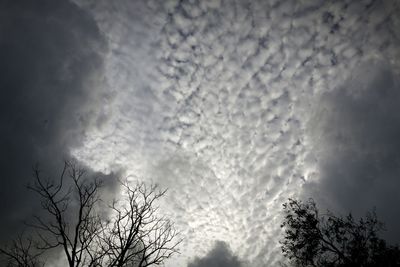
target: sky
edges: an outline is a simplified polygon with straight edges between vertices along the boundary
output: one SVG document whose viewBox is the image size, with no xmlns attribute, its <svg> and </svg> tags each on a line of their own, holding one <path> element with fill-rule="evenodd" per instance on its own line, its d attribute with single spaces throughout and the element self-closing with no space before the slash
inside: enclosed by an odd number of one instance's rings
<svg viewBox="0 0 400 267">
<path fill-rule="evenodd" d="M 369 1 L 265 0 L 115 0 L 2 0 L 0 4 L 0 140 L 1 144 L 0 213 L 0 242 L 4 243 L 23 227 L 17 223 L 29 217 L 39 209 L 34 197 L 26 191 L 26 184 L 32 181 L 31 168 L 36 162 L 49 174 L 60 172 L 64 159 L 72 158 L 87 168 L 91 174 L 103 175 L 109 182 L 110 194 L 119 195 L 114 185 L 117 176 L 133 176 L 169 189 L 161 206 L 162 212 L 169 216 L 184 237 L 180 253 L 167 262 L 166 266 L 199 267 L 278 266 L 281 256 L 279 243 L 282 205 L 289 197 L 314 198 L 321 208 L 344 214 L 351 212 L 360 217 L 375 206 L 379 218 L 386 223 L 387 230 L 383 235 L 390 242 L 400 242 L 400 211 L 396 205 L 400 200 L 400 63 L 400 2 L 396 0 Z"/>
</svg>

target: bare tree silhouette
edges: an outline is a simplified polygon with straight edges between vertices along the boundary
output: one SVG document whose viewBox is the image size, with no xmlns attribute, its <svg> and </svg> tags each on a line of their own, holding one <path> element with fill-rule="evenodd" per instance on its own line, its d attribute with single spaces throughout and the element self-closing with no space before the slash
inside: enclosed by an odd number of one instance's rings
<svg viewBox="0 0 400 267">
<path fill-rule="evenodd" d="M 91 264 L 91 260 L 86 256 L 90 255 L 91 245 L 97 234 L 100 229 L 101 221 L 94 211 L 95 205 L 99 200 L 98 191 L 101 185 L 100 180 L 96 178 L 92 181 L 87 181 L 84 170 L 71 163 L 66 162 L 60 176 L 58 183 L 50 179 L 42 179 L 40 171 L 37 166 L 34 170 L 34 184 L 27 187 L 37 193 L 41 199 L 41 205 L 45 212 L 49 215 L 47 220 L 43 220 L 40 216 L 34 216 L 34 222 L 28 225 L 37 230 L 39 241 L 38 249 L 43 250 L 47 250 L 58 247 L 62 248 L 66 257 L 70 267 L 77 267 Z M 76 213 L 71 217 L 71 212 Z M 69 181 L 64 180 L 69 177 Z"/>
<path fill-rule="evenodd" d="M 158 207 L 155 206 L 155 202 L 164 195 L 167 191 L 157 191 L 156 185 L 148 187 L 144 184 L 138 184 L 133 188 L 126 182 L 122 183 L 123 192 L 125 196 L 119 201 L 114 201 L 111 206 L 112 212 L 111 220 L 105 228 L 101 237 L 101 247 L 103 252 L 107 254 L 102 266 L 137 266 L 142 267 L 161 264 L 164 260 L 170 257 L 173 253 L 177 252 L 176 248 L 180 241 L 174 243 L 173 240 L 178 235 L 171 222 L 164 217 L 157 216 Z"/>
<path fill-rule="evenodd" d="M 12 244 L 8 247 L 0 248 L 0 253 L 4 255 L 6 259 L 7 263 L 6 263 L 8 267 L 40 267 L 44 266 L 44 262 L 43 262 L 38 258 L 41 256 L 42 252 L 35 249 L 34 241 L 30 238 L 23 238 L 23 234 L 19 234 L 16 239 L 12 241 Z"/>
<path fill-rule="evenodd" d="M 166 218 L 158 215 L 158 208 L 155 203 L 164 195 L 166 191 L 161 191 L 155 186 L 149 186 L 139 182 L 133 186 L 126 180 L 120 182 L 123 194 L 107 205 L 101 200 L 100 191 L 103 184 L 99 178 L 89 179 L 86 174 L 85 170 L 69 162 L 65 163 L 59 179 L 44 178 L 38 167 L 34 168 L 34 184 L 27 186 L 41 198 L 41 206 L 46 216 L 34 216 L 33 221 L 26 224 L 34 229 L 36 234 L 34 239 L 23 240 L 22 235 L 12 242 L 12 246 L 1 249 L 0 253 L 6 257 L 10 266 L 27 266 L 31 267 L 44 266 L 40 258 L 43 253 L 56 248 L 61 248 L 69 267 L 92 266 L 133 266 L 144 267 L 162 263 L 173 254 L 178 252 L 177 247 L 181 240 L 177 240 L 178 233 L 171 222 Z M 108 208 L 105 216 L 104 207 Z"/>
</svg>

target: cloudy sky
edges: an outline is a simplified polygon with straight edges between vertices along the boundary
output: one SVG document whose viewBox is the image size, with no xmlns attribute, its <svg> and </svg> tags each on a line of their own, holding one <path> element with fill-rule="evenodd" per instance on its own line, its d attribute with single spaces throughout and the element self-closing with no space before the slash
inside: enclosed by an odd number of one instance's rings
<svg viewBox="0 0 400 267">
<path fill-rule="evenodd" d="M 0 234 L 2 243 L 20 229 L 17 222 L 29 217 L 37 206 L 24 187 L 31 179 L 31 166 L 37 163 L 49 172 L 60 170 L 64 158 L 74 158 L 92 171 L 106 174 L 110 180 L 117 174 L 132 175 L 170 189 L 161 206 L 185 237 L 180 254 L 168 262 L 166 266 L 210 267 L 235 266 L 277 266 L 281 259 L 279 244 L 282 203 L 289 197 L 314 198 L 321 206 L 344 214 L 351 211 L 359 216 L 374 207 L 387 227 L 386 237 L 392 242 L 400 242 L 400 211 L 396 205 L 400 200 L 400 20 L 400 2 L 396 0 L 342 0 L 338 1 L 301 0 L 85 0 L 1 0 L 0 5 L 0 140 L 1 146 L 0 211 L 2 215 Z"/>
</svg>

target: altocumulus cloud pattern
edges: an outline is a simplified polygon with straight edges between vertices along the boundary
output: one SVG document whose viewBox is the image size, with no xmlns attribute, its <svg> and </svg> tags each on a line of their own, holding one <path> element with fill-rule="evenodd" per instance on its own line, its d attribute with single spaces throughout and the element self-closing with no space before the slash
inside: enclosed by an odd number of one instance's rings
<svg viewBox="0 0 400 267">
<path fill-rule="evenodd" d="M 315 197 L 326 207 L 344 212 L 349 209 L 361 213 L 375 205 L 390 228 L 400 223 L 400 214 L 387 204 L 400 200 L 395 191 L 400 185 L 397 178 L 400 171 L 396 160 L 400 157 L 400 145 L 396 138 L 400 132 L 399 102 L 400 40 L 400 3 L 394 0 L 376 1 L 258 0 L 208 0 L 202 1 L 76 0 L 71 4 L 93 29 L 84 28 L 89 33 L 95 33 L 83 52 L 94 65 L 89 65 L 87 72 L 97 76 L 88 83 L 83 83 L 80 109 L 84 108 L 78 124 L 72 124 L 74 140 L 64 137 L 63 150 L 96 171 L 107 173 L 120 172 L 150 180 L 170 189 L 162 208 L 176 223 L 185 238 L 180 255 L 168 262 L 168 266 L 277 266 L 281 256 L 278 240 L 280 235 L 281 205 L 289 197 Z M 390 234 L 394 241 L 400 241 L 400 232 L 394 229 Z"/>
<path fill-rule="evenodd" d="M 373 94 L 387 84 L 376 81 L 384 73 L 394 78 L 399 72 L 399 4 L 394 1 L 152 1 L 145 3 L 139 1 L 118 2 L 114 4 L 86 1 L 80 6 L 90 9 L 111 44 L 106 73 L 110 90 L 115 92 L 102 126 L 89 132 L 84 146 L 74 152 L 77 157 L 100 170 L 113 169 L 112 165 L 129 166 L 129 171 L 145 177 L 150 177 L 170 189 L 166 205 L 186 237 L 182 257 L 207 253 L 216 239 L 226 241 L 236 254 L 258 266 L 275 266 L 280 257 L 278 242 L 281 204 L 288 197 L 306 194 L 323 199 L 329 191 L 332 199 L 325 200 L 326 206 L 340 209 L 339 194 L 344 179 L 351 181 L 352 171 L 340 178 L 323 162 L 341 163 L 334 148 L 337 140 L 324 135 L 324 123 L 336 129 L 347 126 L 345 122 L 321 114 L 321 106 L 333 107 L 325 113 L 333 114 L 339 108 L 339 118 L 348 116 L 342 97 L 353 94 L 357 89 L 359 94 Z M 353 188 L 344 193 L 350 202 Z M 348 163 L 347 169 L 362 168 Z M 363 106 L 364 98 L 353 100 Z M 359 201 L 354 206 L 369 207 Z M 337 188 L 329 186 L 339 179 Z M 357 178 L 352 183 L 365 183 Z M 344 138 L 353 134 L 347 131 Z"/>
</svg>

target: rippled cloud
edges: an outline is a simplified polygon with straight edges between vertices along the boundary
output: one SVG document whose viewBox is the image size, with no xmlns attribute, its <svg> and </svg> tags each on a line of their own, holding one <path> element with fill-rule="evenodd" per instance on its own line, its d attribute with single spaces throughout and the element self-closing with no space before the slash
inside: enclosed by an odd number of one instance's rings
<svg viewBox="0 0 400 267">
<path fill-rule="evenodd" d="M 394 1 L 149 1 L 86 1 L 75 1 L 84 9 L 90 11 L 111 46 L 105 62 L 106 80 L 110 96 L 104 107 L 106 115 L 101 127 L 93 128 L 87 134 L 83 146 L 73 151 L 73 155 L 97 170 L 108 171 L 123 167 L 127 173 L 150 179 L 169 189 L 164 209 L 184 232 L 185 240 L 178 262 L 188 262 L 197 256 L 205 256 L 217 239 L 226 242 L 235 254 L 251 262 L 255 266 L 276 266 L 281 257 L 278 243 L 281 205 L 288 197 L 304 195 L 316 191 L 331 193 L 329 203 L 338 201 L 337 189 L 330 187 L 330 169 L 326 163 L 336 154 L 335 143 L 314 120 L 321 108 L 343 109 L 342 113 L 318 118 L 329 123 L 331 116 L 338 116 L 337 128 L 350 126 L 350 119 L 358 113 L 351 108 L 358 103 L 347 96 L 358 90 L 356 85 L 346 88 L 347 80 L 374 81 L 366 79 L 369 74 L 356 71 L 377 61 L 382 63 L 366 69 L 389 69 L 392 76 L 397 78 L 399 71 L 399 5 Z M 327 151 L 321 159 L 316 148 L 317 144 Z M 371 94 L 382 87 L 370 85 Z M 340 164 L 341 160 L 335 158 L 331 164 Z M 348 128 L 348 136 L 353 134 L 353 128 Z M 347 107 L 342 102 L 351 102 Z M 336 128 L 328 133 L 335 134 Z"/>
</svg>

